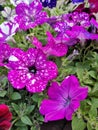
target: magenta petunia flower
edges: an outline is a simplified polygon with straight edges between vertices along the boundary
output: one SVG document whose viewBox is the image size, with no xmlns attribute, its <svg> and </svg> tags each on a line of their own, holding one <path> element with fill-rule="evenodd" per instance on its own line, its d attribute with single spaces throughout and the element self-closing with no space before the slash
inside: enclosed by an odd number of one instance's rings
<svg viewBox="0 0 98 130">
<path fill-rule="evenodd" d="M 16 13 L 17 15 L 15 19 L 19 24 L 20 28 L 25 30 L 30 28 L 34 28 L 35 26 L 40 25 L 46 22 L 47 20 L 47 13 L 42 11 L 42 4 L 39 2 L 41 1 L 35 0 L 33 2 L 29 4 L 29 5 L 25 3 L 21 3 L 16 6 Z"/>
<path fill-rule="evenodd" d="M 0 41 L 1 43 L 5 43 L 6 41 L 10 40 L 10 39 L 17 31 L 19 26 L 15 21 L 12 21 L 8 22 L 3 22 L 0 26 Z"/>
<path fill-rule="evenodd" d="M 24 52 L 20 49 L 16 49 L 13 53 L 9 58 L 9 65 L 11 69 L 8 74 L 8 78 L 11 83 L 15 89 L 21 89 L 25 87 L 26 85 L 26 89 L 30 92 L 32 93 L 44 91 L 43 90 L 46 88 L 48 81 L 54 79 L 52 78 L 56 78 L 58 72 L 57 67 L 55 63 L 51 61 L 48 61 L 45 54 L 39 49 L 35 49 L 31 48 Z"/>
<path fill-rule="evenodd" d="M 50 32 L 47 32 L 47 36 L 48 36 L 47 40 L 47 44 L 44 46 L 41 45 L 43 44 L 39 41 L 38 40 L 35 36 L 33 39 L 32 44 L 33 44 L 38 48 L 39 48 L 48 56 L 53 55 L 59 57 L 66 55 L 66 54 L 68 50 L 68 48 L 66 44 L 62 42 L 64 41 L 63 40 L 58 38 L 54 38 Z"/>
<path fill-rule="evenodd" d="M 65 118 L 68 120 L 71 120 L 72 118 L 73 113 L 78 109 L 80 105 L 80 101 L 85 99 L 87 97 L 88 89 L 87 87 L 81 87 L 78 80 L 76 76 L 73 75 L 66 77 L 62 82 L 60 86 L 57 82 L 53 82 L 50 87 L 48 91 L 48 93 L 49 99 L 44 99 L 41 104 L 40 107 L 40 113 L 43 115 L 45 115 L 45 122 L 50 121 L 57 120 Z"/>
<path fill-rule="evenodd" d="M 0 43 L 0 66 L 3 66 L 8 67 L 8 63 L 9 61 L 8 60 L 12 52 L 12 49 L 8 44 L 4 43 Z"/>
</svg>

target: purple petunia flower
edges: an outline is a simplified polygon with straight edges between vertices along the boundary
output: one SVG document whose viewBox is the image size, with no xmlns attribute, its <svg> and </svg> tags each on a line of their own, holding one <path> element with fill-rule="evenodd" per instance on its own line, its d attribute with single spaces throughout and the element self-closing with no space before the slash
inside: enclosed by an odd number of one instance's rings
<svg viewBox="0 0 98 130">
<path fill-rule="evenodd" d="M 24 52 L 20 49 L 16 49 L 13 53 L 9 58 L 9 64 L 10 68 L 12 68 L 9 72 L 8 77 L 9 81 L 10 81 L 14 88 L 19 89 L 21 89 L 25 87 L 26 85 L 26 89 L 30 92 L 32 93 L 39 92 L 43 91 L 45 89 L 48 82 L 48 81 L 54 79 L 52 78 L 56 78 L 57 74 L 58 73 L 56 64 L 54 62 L 50 61 L 47 60 L 46 55 L 39 49 L 35 49 L 31 48 Z"/>
<path fill-rule="evenodd" d="M 54 38 L 50 32 L 47 32 L 48 39 L 47 37 L 47 39 L 48 43 L 43 47 L 41 42 L 39 41 L 38 40 L 35 36 L 33 39 L 32 44 L 33 44 L 38 48 L 39 48 L 48 56 L 53 55 L 59 57 L 66 55 L 66 54 L 68 50 L 68 46 L 64 43 L 63 43 L 62 39 L 56 38 Z"/>
<path fill-rule="evenodd" d="M 43 7 L 47 7 L 51 8 L 56 7 L 57 0 L 40 0 L 43 6 Z"/>
<path fill-rule="evenodd" d="M 66 77 L 62 82 L 60 86 L 59 86 L 57 82 L 53 82 L 50 87 L 48 91 L 48 93 L 49 99 L 44 99 L 41 104 L 40 107 L 40 113 L 43 115 L 45 115 L 45 122 L 55 120 L 63 119 L 64 117 L 68 120 L 71 120 L 72 118 L 72 114 L 78 109 L 80 105 L 80 101 L 85 99 L 87 97 L 88 89 L 87 87 L 81 87 L 77 78 L 73 75 Z"/>
<path fill-rule="evenodd" d="M 21 30 L 22 29 L 26 30 L 30 28 L 34 28 L 35 26 L 40 25 L 46 22 L 47 20 L 47 13 L 42 11 L 42 7 L 41 3 L 37 0 L 34 0 L 33 2 L 29 4 L 29 5 L 25 3 L 21 3 L 16 6 L 16 13 L 17 15 L 15 19 L 19 24 Z"/>
<path fill-rule="evenodd" d="M 19 27 L 19 25 L 13 21 L 9 21 L 11 22 L 3 22 L 0 26 L 0 41 L 1 43 L 5 43 L 6 41 L 10 40 L 10 39 L 17 31 Z"/>
<path fill-rule="evenodd" d="M 0 66 L 3 66 L 8 67 L 8 63 L 9 61 L 8 60 L 12 52 L 12 49 L 8 44 L 4 43 L 0 43 Z"/>
<path fill-rule="evenodd" d="M 77 3 L 84 2 L 84 0 L 72 0 L 73 3 Z"/>
</svg>

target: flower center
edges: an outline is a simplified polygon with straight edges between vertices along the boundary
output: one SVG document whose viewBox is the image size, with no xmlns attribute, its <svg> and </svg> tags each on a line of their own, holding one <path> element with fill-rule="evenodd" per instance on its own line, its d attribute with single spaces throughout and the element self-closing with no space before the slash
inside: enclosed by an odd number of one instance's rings
<svg viewBox="0 0 98 130">
<path fill-rule="evenodd" d="M 5 64 L 7 64 L 9 62 L 8 59 L 4 59 L 3 62 Z"/>
<path fill-rule="evenodd" d="M 69 96 L 66 100 L 65 98 L 64 108 L 65 107 L 70 104 L 71 99 L 70 98 Z"/>
<path fill-rule="evenodd" d="M 29 72 L 35 74 L 37 70 L 35 66 L 31 66 L 30 68 L 29 66 Z"/>
</svg>

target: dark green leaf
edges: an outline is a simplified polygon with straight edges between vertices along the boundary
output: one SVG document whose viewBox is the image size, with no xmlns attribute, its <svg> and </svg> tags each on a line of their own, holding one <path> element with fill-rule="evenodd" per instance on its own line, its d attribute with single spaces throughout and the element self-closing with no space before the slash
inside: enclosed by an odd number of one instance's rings
<svg viewBox="0 0 98 130">
<path fill-rule="evenodd" d="M 16 100 L 21 99 L 21 95 L 17 92 L 14 92 L 11 97 L 12 100 Z"/>
</svg>

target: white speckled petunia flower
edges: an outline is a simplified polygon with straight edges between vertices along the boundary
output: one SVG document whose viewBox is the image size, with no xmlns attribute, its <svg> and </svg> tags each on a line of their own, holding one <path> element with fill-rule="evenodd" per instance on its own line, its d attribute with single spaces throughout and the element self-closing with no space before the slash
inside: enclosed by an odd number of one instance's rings
<svg viewBox="0 0 98 130">
<path fill-rule="evenodd" d="M 26 85 L 26 89 L 30 92 L 32 93 L 44 91 L 43 90 L 46 88 L 48 81 L 53 79 L 57 77 L 58 71 L 56 64 L 54 62 L 47 60 L 46 55 L 39 49 L 30 48 L 25 52 L 19 49 L 16 49 L 13 53 L 9 58 L 9 65 L 11 69 L 8 74 L 8 78 L 14 88 L 19 89 L 21 89 L 25 87 Z"/>
</svg>

